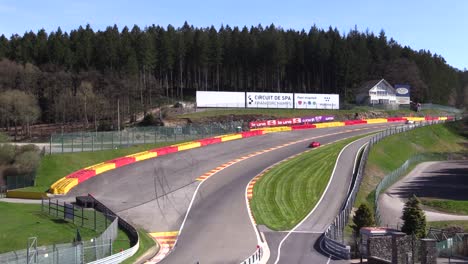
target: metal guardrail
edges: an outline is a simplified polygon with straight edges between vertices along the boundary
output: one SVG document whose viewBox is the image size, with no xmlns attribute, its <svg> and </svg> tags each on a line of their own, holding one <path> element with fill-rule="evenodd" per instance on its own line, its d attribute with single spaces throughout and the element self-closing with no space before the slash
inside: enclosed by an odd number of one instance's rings
<svg viewBox="0 0 468 264">
<path fill-rule="evenodd" d="M 263 256 L 263 248 L 261 246 L 257 246 L 257 250 L 248 258 L 245 260 L 240 263 L 242 264 L 258 264 Z"/>
<path fill-rule="evenodd" d="M 131 257 L 138 251 L 139 247 L 139 240 L 134 246 L 126 250 L 112 255 L 102 259 L 97 260 L 93 262 L 88 263 L 90 264 L 118 264 Z"/>
<path fill-rule="evenodd" d="M 424 121 L 409 125 L 404 125 L 396 127 L 391 127 L 378 133 L 372 137 L 370 139 L 362 154 L 352 190 L 348 196 L 345 204 L 340 212 L 335 218 L 332 224 L 328 226 L 325 232 L 324 239 L 325 249 L 329 250 L 332 255 L 345 259 L 349 259 L 351 254 L 350 247 L 344 244 L 344 229 L 348 223 L 353 206 L 362 181 L 369 152 L 373 145 L 377 143 L 386 137 L 399 133 L 405 132 L 423 126 L 441 123 L 445 123 L 445 121 Z"/>
</svg>

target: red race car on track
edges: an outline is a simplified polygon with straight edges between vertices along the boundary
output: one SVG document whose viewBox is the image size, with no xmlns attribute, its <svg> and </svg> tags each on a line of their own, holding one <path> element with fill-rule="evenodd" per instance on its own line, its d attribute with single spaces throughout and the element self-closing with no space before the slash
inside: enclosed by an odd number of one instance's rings
<svg viewBox="0 0 468 264">
<path fill-rule="evenodd" d="M 309 146 L 311 148 L 315 148 L 320 146 L 320 142 L 314 141 L 310 143 Z"/>
</svg>

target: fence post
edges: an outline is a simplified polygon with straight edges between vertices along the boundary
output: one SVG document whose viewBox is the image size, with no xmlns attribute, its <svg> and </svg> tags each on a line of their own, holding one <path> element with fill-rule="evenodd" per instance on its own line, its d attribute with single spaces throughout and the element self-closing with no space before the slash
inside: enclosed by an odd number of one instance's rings
<svg viewBox="0 0 468 264">
<path fill-rule="evenodd" d="M 101 135 L 101 150 L 103 150 L 103 146 L 104 136 L 104 132 L 102 132 Z"/>
<path fill-rule="evenodd" d="M 95 232 L 97 230 L 96 217 L 96 213 L 97 215 L 96 210 L 97 209 L 92 210 L 94 211 L 94 228 Z"/>
<path fill-rule="evenodd" d="M 81 207 L 81 221 L 82 219 L 81 223 L 82 221 L 81 225 L 83 228 L 84 224 L 84 209 L 85 208 Z"/>
<path fill-rule="evenodd" d="M 58 199 L 56 199 L 56 217 L 58 217 Z"/>
<path fill-rule="evenodd" d="M 92 151 L 94 151 L 94 136 L 95 135 L 91 134 L 92 142 Z"/>
<path fill-rule="evenodd" d="M 52 142 L 53 134 L 50 135 L 49 150 L 49 154 L 52 154 Z"/>
</svg>

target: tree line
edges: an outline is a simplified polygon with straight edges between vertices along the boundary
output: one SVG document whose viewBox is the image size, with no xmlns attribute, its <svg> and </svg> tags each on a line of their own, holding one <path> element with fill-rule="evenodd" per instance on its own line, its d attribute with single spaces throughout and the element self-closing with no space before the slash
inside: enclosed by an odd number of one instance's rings
<svg viewBox="0 0 468 264">
<path fill-rule="evenodd" d="M 459 106 L 464 105 L 468 83 L 468 71 L 463 72 L 448 65 L 442 56 L 423 50 L 416 51 L 399 44 L 392 38 L 388 39 L 383 30 L 378 34 L 369 31 L 361 32 L 356 28 L 342 34 L 335 28 L 321 29 L 314 26 L 307 30 L 284 29 L 273 24 L 268 26 L 234 27 L 229 26 L 198 28 L 186 23 L 180 27 L 151 25 L 142 29 L 138 26 L 119 28 L 115 25 L 96 31 L 89 25 L 65 33 L 59 29 L 49 33 L 44 30 L 26 32 L 22 36 L 15 34 L 10 37 L 0 36 L 0 91 L 17 90 L 33 97 L 39 107 L 38 119 L 42 122 L 83 122 L 87 126 L 92 124 L 96 126 L 106 120 L 115 126 L 117 105 L 123 118 L 133 119 L 136 113 L 145 111 L 160 104 L 163 99 L 171 98 L 177 100 L 193 97 L 196 90 L 290 92 L 312 93 L 338 93 L 345 102 L 352 102 L 361 84 L 368 80 L 384 78 L 393 84 L 402 83 L 412 85 L 412 99 L 419 102 L 429 102 Z M 1 117 L 0 122 L 12 124 L 18 122 L 8 117 Z"/>
</svg>

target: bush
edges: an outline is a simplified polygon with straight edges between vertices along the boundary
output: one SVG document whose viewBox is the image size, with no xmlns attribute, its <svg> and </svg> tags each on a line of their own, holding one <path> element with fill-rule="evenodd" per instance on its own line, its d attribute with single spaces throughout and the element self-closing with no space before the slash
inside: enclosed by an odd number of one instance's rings
<svg viewBox="0 0 468 264">
<path fill-rule="evenodd" d="M 15 146 L 14 146 L 10 144 L 0 144 L 0 165 L 6 165 L 11 164 L 14 162 L 15 156 Z"/>
<path fill-rule="evenodd" d="M 14 165 L 18 170 L 21 173 L 30 173 L 34 172 L 38 168 L 40 161 L 40 154 L 38 150 L 33 150 L 35 151 L 28 151 L 20 153 L 15 157 L 15 161 Z"/>
<path fill-rule="evenodd" d="M 139 124 L 141 126 L 151 126 L 155 125 L 156 121 L 154 117 L 151 113 L 147 114 L 146 114 L 143 119 Z"/>
</svg>

